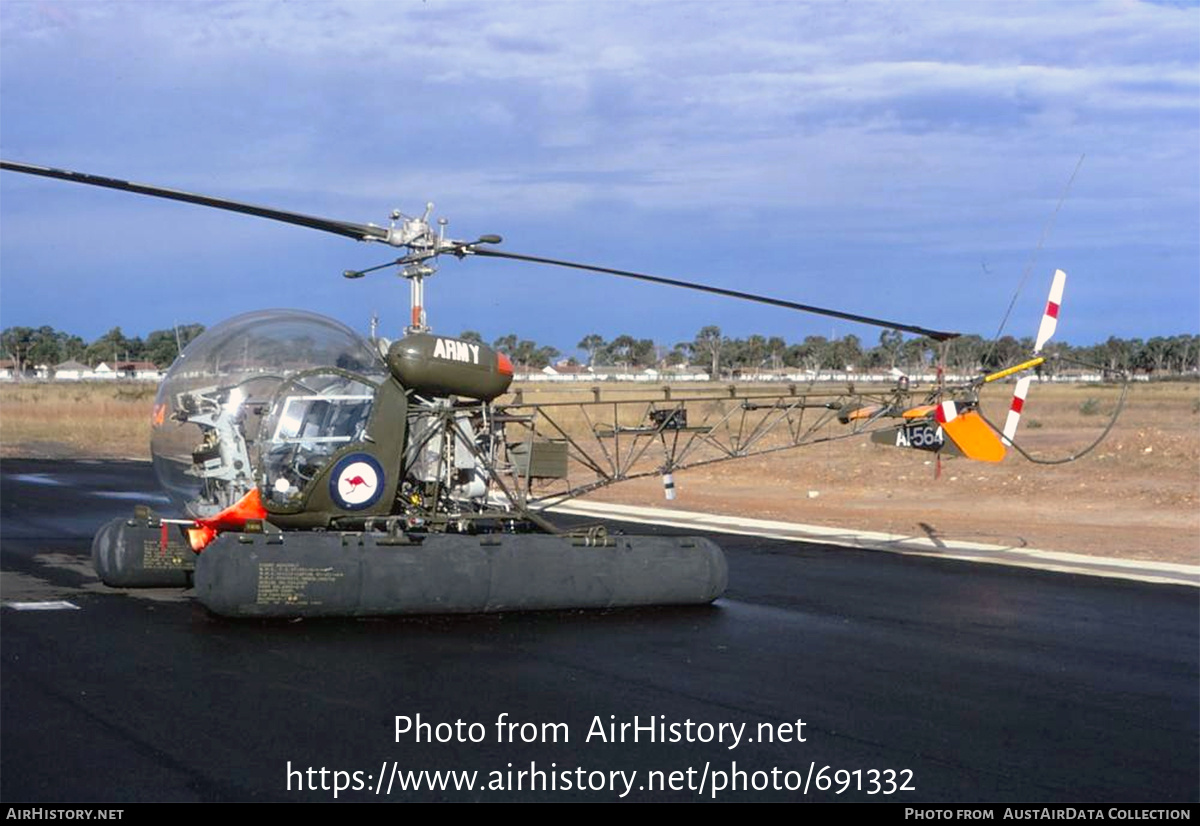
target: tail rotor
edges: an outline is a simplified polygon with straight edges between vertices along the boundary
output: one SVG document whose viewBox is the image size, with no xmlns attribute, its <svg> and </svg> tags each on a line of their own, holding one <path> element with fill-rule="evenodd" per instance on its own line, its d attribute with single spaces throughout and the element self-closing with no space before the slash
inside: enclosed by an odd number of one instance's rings
<svg viewBox="0 0 1200 826">
<path fill-rule="evenodd" d="M 1009 375 L 1016 371 L 1038 366 L 1046 360 L 1040 354 L 1056 330 L 1067 275 L 1061 270 L 1056 270 L 1052 283 L 1047 303 L 1038 331 L 1033 356 L 1031 360 L 994 376 Z M 1023 376 L 1017 382 L 1002 433 L 1002 441 L 1007 446 L 1012 445 L 1033 376 Z M 992 380 L 991 376 L 984 380 Z"/>
</svg>

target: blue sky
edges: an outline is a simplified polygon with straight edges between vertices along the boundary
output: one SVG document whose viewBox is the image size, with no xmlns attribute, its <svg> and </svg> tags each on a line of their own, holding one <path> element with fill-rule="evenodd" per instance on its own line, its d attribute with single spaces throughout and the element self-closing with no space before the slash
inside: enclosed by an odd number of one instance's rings
<svg viewBox="0 0 1200 826">
<path fill-rule="evenodd" d="M 319 3 L 5 2 L 0 3 L 0 155 L 7 159 L 97 173 L 358 222 L 385 223 L 392 208 L 417 214 L 432 200 L 455 238 L 501 233 L 509 250 L 684 278 L 928 326 L 992 336 L 1031 259 L 1034 267 L 1005 332 L 1032 336 L 1054 267 L 1070 273 L 1059 336 L 1074 343 L 1200 331 L 1200 6 L 1133 2 L 458 2 Z M 347 282 L 339 273 L 394 258 L 389 249 L 259 219 L 0 172 L 0 326 L 48 324 L 92 338 L 119 324 L 130 336 L 190 320 L 211 324 L 244 310 L 287 305 L 328 313 L 363 331 L 375 311 L 386 333 L 406 323 L 408 287 L 386 272 Z M 489 339 L 511 332 L 568 350 L 586 333 L 648 337 L 671 345 L 714 323 L 730 335 L 856 335 L 873 345 L 877 329 L 647 285 L 523 264 L 477 259 L 446 262 L 427 286 L 430 321 L 440 333 L 478 329 Z M 1038 243 L 1081 156 L 1084 160 L 1041 250 Z"/>
</svg>

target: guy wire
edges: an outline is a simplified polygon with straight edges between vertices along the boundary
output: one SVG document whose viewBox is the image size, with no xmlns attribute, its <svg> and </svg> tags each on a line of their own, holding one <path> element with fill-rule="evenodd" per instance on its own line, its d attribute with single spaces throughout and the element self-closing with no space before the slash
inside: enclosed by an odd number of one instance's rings
<svg viewBox="0 0 1200 826">
<path fill-rule="evenodd" d="M 1076 166 L 1064 188 L 1054 210 L 1044 226 L 1041 236 L 1030 257 L 1018 286 L 1003 316 L 998 329 L 988 348 L 984 358 L 985 363 L 994 349 L 1005 327 L 1016 302 L 1030 275 L 1040 252 L 1053 228 L 1057 216 L 1084 161 L 1085 154 L 1081 154 Z"/>
</svg>

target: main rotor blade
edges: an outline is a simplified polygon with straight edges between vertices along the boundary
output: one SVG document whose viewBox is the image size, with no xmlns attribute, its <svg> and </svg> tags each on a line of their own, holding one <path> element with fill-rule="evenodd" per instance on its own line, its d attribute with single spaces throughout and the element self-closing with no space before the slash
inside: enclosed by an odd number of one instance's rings
<svg viewBox="0 0 1200 826">
<path fill-rule="evenodd" d="M 53 178 L 83 184 L 126 191 L 138 194 L 185 202 L 228 211 L 252 215 L 344 236 L 360 240 L 387 240 L 389 231 L 382 227 L 332 220 L 229 200 L 89 174 L 43 167 L 8 161 L 0 161 L 0 169 Z"/>
<path fill-rule="evenodd" d="M 615 269 L 488 249 L 473 249 L 474 255 L 546 264 L 612 275 L 699 291 L 857 322 L 878 327 L 908 332 L 928 337 L 937 341 L 944 341 L 958 337 L 960 333 L 934 330 L 918 326 L 880 319 L 739 291 L 680 280 Z"/>
</svg>

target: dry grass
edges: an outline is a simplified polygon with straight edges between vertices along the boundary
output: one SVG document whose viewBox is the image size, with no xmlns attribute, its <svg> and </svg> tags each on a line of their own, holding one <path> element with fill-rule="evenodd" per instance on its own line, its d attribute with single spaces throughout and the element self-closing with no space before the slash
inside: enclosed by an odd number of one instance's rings
<svg viewBox="0 0 1200 826">
<path fill-rule="evenodd" d="M 15 383 L 0 386 L 0 457 L 21 456 L 68 456 L 149 458 L 150 418 L 156 388 L 154 384 L 121 382 L 105 383 Z"/>
</svg>

